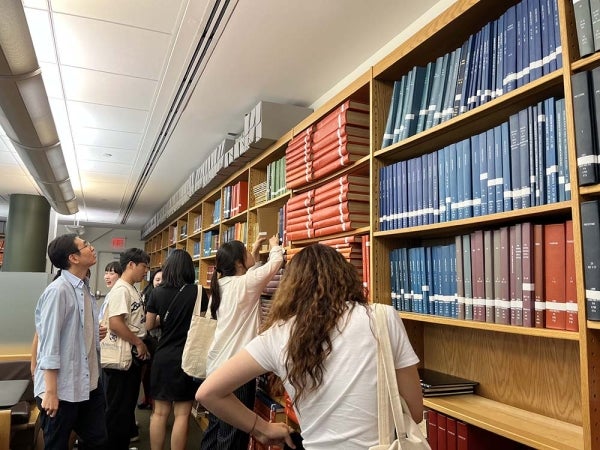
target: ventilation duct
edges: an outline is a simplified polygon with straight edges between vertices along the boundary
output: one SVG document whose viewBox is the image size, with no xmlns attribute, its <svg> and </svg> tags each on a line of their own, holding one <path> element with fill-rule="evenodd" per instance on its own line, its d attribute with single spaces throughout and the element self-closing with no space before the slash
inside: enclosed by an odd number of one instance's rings
<svg viewBox="0 0 600 450">
<path fill-rule="evenodd" d="M 177 91 L 169 109 L 169 113 L 163 122 L 157 138 L 154 143 L 144 167 L 137 181 L 133 192 L 127 205 L 121 210 L 123 214 L 121 224 L 126 224 L 129 217 L 142 191 L 164 150 L 205 68 L 209 61 L 213 51 L 219 40 L 239 0 L 210 0 L 207 5 L 206 11 L 210 11 L 205 17 L 200 25 L 202 31 L 199 35 L 199 39 L 184 76 L 179 85 Z"/>
<path fill-rule="evenodd" d="M 78 210 L 76 199 L 70 180 L 51 111 L 47 95 L 26 20 L 21 0 L 0 0 L 0 82 L 0 124 L 13 144 L 23 163 L 52 207 L 60 214 L 69 215 L 75 214 Z"/>
</svg>

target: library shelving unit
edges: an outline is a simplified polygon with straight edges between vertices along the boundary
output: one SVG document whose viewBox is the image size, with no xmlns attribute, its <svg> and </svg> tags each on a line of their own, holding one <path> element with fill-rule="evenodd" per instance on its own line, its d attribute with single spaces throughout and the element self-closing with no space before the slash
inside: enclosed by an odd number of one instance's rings
<svg viewBox="0 0 600 450">
<path fill-rule="evenodd" d="M 391 303 L 390 253 L 393 249 L 447 241 L 471 232 L 509 226 L 528 221 L 548 223 L 572 219 L 576 268 L 578 332 L 508 325 L 400 311 L 412 344 L 424 367 L 479 381 L 477 394 L 424 399 L 427 407 L 534 448 L 549 449 L 600 449 L 600 324 L 586 320 L 582 238 L 580 207 L 582 201 L 600 197 L 600 186 L 578 187 L 571 74 L 600 66 L 600 53 L 579 59 L 573 3 L 566 0 L 556 0 L 562 51 L 562 66 L 481 105 L 383 148 L 382 143 L 395 82 L 416 66 L 424 66 L 459 47 L 465 40 L 519 2 L 513 0 L 458 0 L 427 25 L 264 151 L 223 182 L 219 188 L 207 194 L 190 210 L 151 235 L 146 244 L 154 267 L 164 263 L 170 245 L 171 229 L 187 219 L 187 236 L 176 243 L 189 250 L 200 242 L 200 255 L 193 255 L 199 266 L 199 281 L 206 285 L 207 270 L 214 262 L 214 254 L 203 252 L 207 233 L 220 234 L 233 223 L 247 223 L 246 243 L 260 231 L 274 232 L 280 227 L 279 210 L 289 199 L 338 176 L 351 173 L 370 175 L 370 226 L 328 237 L 357 236 L 368 234 L 370 239 L 370 296 L 373 302 Z M 564 98 L 566 141 L 571 191 L 570 199 L 555 203 L 433 224 L 383 230 L 380 225 L 380 170 L 393 164 L 426 155 L 498 126 L 520 111 L 551 97 Z M 323 178 L 301 187 L 266 199 L 254 188 L 267 180 L 267 165 L 285 157 L 286 144 L 348 99 L 370 104 L 370 155 Z M 215 206 L 222 200 L 223 188 L 241 180 L 248 181 L 248 210 L 225 220 L 221 210 L 215 215 Z M 292 249 L 324 238 L 288 242 Z M 190 223 L 201 217 L 201 230 Z"/>
<path fill-rule="evenodd" d="M 577 188 L 577 172 L 570 77 L 573 71 L 599 64 L 596 56 L 586 62 L 576 61 L 576 35 L 571 1 L 558 0 L 563 66 L 554 71 L 466 112 L 381 149 L 394 82 L 417 65 L 422 66 L 460 46 L 470 36 L 518 2 L 458 1 L 418 33 L 373 67 L 372 140 L 373 152 L 371 176 L 376 192 L 379 185 L 380 169 L 394 163 L 425 155 L 497 126 L 514 114 L 549 97 L 565 98 L 568 157 L 572 187 L 571 199 L 557 203 L 464 219 L 392 230 L 380 230 L 379 222 L 372 222 L 372 275 L 374 300 L 389 303 L 391 287 L 390 252 L 394 248 L 424 245 L 479 230 L 511 225 L 528 220 L 557 221 L 573 218 L 578 298 L 579 332 L 505 325 L 406 312 L 401 313 L 412 343 L 425 367 L 475 380 L 480 383 L 477 395 L 425 398 L 425 406 L 535 448 L 600 448 L 600 412 L 597 405 L 599 374 L 594 359 L 600 350 L 597 331 L 585 321 L 581 232 L 579 213 L 581 194 Z M 380 217 L 378 195 L 372 198 L 373 217 Z"/>
</svg>

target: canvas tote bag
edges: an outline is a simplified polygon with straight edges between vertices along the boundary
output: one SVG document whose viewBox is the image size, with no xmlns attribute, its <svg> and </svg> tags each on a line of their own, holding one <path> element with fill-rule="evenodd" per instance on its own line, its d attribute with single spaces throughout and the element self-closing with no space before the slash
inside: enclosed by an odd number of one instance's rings
<svg viewBox="0 0 600 450">
<path fill-rule="evenodd" d="M 213 320 L 210 316 L 210 309 L 211 299 L 209 302 L 206 317 L 201 313 L 202 287 L 198 285 L 198 293 L 188 333 L 182 355 L 182 370 L 191 377 L 202 379 L 206 378 L 206 373 L 207 357 L 209 349 L 213 341 L 217 324 L 217 320 Z"/>
<path fill-rule="evenodd" d="M 105 338 L 100 343 L 100 351 L 101 367 L 103 368 L 121 370 L 125 371 L 129 369 L 132 363 L 132 345 L 128 342 L 117 336 L 115 333 L 108 329 Z M 104 319 L 102 324 L 108 328 L 108 322 Z"/>
<path fill-rule="evenodd" d="M 386 312 L 384 306 L 375 304 L 375 320 L 378 345 L 378 376 L 377 380 L 378 398 L 378 415 L 379 445 L 370 447 L 369 450 L 431 450 L 430 446 L 416 423 L 412 418 L 406 403 L 399 393 L 398 388 L 387 324 Z M 397 439 L 391 443 L 388 432 L 391 424 L 390 411 L 390 405 L 396 431 Z"/>
</svg>

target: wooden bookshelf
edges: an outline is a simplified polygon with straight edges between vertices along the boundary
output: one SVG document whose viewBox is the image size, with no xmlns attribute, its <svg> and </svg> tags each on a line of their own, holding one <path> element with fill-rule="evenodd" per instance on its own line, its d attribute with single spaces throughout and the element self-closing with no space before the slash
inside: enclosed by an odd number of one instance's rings
<svg viewBox="0 0 600 450">
<path fill-rule="evenodd" d="M 460 395 L 456 396 L 434 397 L 424 399 L 425 406 L 492 432 L 537 449 L 576 450 L 583 448 L 583 431 L 582 427 L 517 408 L 476 395 Z"/>
<path fill-rule="evenodd" d="M 571 73 L 600 66 L 600 52 L 579 60 L 572 1 L 557 0 L 562 51 L 562 67 L 477 107 L 385 148 L 381 148 L 394 83 L 418 64 L 423 66 L 460 46 L 468 37 L 499 16 L 518 1 L 457 0 L 437 17 L 334 96 L 268 148 L 235 172 L 180 217 L 187 217 L 188 236 L 180 242 L 189 252 L 194 240 L 203 243 L 205 232 L 218 231 L 237 222 L 247 222 L 249 245 L 258 232 L 276 230 L 278 210 L 291 198 L 343 174 L 358 172 L 369 176 L 371 181 L 370 226 L 326 237 L 370 235 L 370 295 L 374 302 L 390 303 L 390 251 L 395 248 L 454 239 L 457 235 L 530 221 L 557 222 L 572 219 L 575 246 L 579 332 L 504 325 L 405 312 L 400 313 L 412 343 L 424 367 L 479 381 L 477 395 L 425 399 L 426 406 L 534 448 L 591 450 L 600 447 L 600 366 L 596 362 L 600 353 L 600 323 L 586 320 L 579 204 L 584 200 L 600 197 L 600 185 L 577 188 L 577 163 L 574 133 Z M 390 230 L 380 230 L 380 169 L 394 163 L 425 155 L 501 124 L 511 115 L 549 97 L 565 98 L 568 165 L 570 169 L 571 199 L 551 204 L 441 223 Z M 284 157 L 287 144 L 308 127 L 315 124 L 340 104 L 348 99 L 370 104 L 370 155 L 351 165 L 301 187 L 266 200 L 256 196 L 252 188 L 267 180 L 267 165 Z M 213 221 L 215 202 L 222 197 L 222 188 L 241 179 L 248 180 L 248 210 L 226 220 Z M 155 231 L 145 242 L 154 266 L 163 262 L 169 245 L 171 227 L 179 222 L 179 217 Z M 215 257 L 201 255 L 197 259 L 200 283 L 205 283 L 208 265 L 214 265 Z M 301 247 L 325 238 L 292 241 L 290 247 Z M 201 216 L 201 230 L 193 230 L 192 221 Z"/>
</svg>

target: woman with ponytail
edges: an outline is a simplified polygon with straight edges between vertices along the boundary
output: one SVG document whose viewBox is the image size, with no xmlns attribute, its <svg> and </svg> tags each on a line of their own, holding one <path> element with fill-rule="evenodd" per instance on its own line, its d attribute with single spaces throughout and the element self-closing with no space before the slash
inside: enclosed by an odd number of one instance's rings
<svg viewBox="0 0 600 450">
<path fill-rule="evenodd" d="M 260 294 L 268 283 L 282 266 L 283 260 L 283 250 L 278 244 L 278 236 L 273 236 L 269 239 L 270 249 L 268 261 L 261 265 L 259 261 L 259 251 L 266 238 L 259 238 L 254 244 L 250 253 L 241 241 L 232 241 L 222 244 L 216 255 L 216 266 L 211 281 L 210 315 L 218 320 L 213 343 L 208 353 L 207 364 L 207 375 L 213 372 L 232 356 L 242 349 L 258 334 L 260 305 Z M 249 438 L 248 434 L 233 427 L 210 413 L 209 423 L 202 442 L 201 450 L 234 450 L 247 448 Z M 250 408 L 254 406 L 255 392 L 254 378 L 236 389 L 234 395 L 245 405 Z"/>
</svg>

